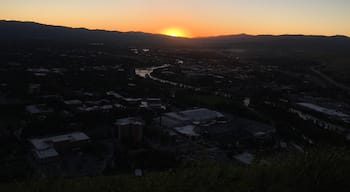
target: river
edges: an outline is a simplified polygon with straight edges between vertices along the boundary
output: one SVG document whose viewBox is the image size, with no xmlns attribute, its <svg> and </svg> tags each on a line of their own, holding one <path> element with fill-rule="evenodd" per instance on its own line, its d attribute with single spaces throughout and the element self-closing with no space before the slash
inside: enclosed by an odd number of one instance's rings
<svg viewBox="0 0 350 192">
<path fill-rule="evenodd" d="M 155 71 L 154 70 L 166 68 L 172 66 L 169 64 L 164 64 L 164 65 L 152 67 L 144 68 L 136 68 L 135 71 L 136 75 L 143 78 L 151 77 L 151 73 Z"/>
<path fill-rule="evenodd" d="M 165 65 L 151 67 L 145 68 L 136 68 L 135 71 L 136 75 L 143 78 L 149 78 L 155 81 L 157 81 L 161 83 L 170 85 L 175 86 L 181 88 L 190 89 L 198 92 L 202 90 L 200 87 L 197 87 L 181 83 L 163 79 L 153 76 L 152 75 L 153 72 L 158 69 L 162 69 L 167 68 L 171 66 L 170 64 L 163 64 Z M 232 98 L 232 97 L 231 93 L 229 93 L 221 91 L 214 91 L 214 95 L 219 96 L 226 98 Z"/>
<path fill-rule="evenodd" d="M 136 75 L 143 78 L 149 78 L 155 81 L 162 82 L 160 83 L 168 84 L 174 86 L 181 87 L 179 88 L 191 89 L 196 91 L 200 91 L 202 89 L 200 88 L 189 85 L 184 84 L 177 82 L 162 79 L 152 76 L 152 74 L 155 70 L 160 69 L 167 68 L 171 66 L 170 64 L 165 64 L 163 65 L 154 67 L 142 68 L 136 68 L 135 71 Z"/>
</svg>

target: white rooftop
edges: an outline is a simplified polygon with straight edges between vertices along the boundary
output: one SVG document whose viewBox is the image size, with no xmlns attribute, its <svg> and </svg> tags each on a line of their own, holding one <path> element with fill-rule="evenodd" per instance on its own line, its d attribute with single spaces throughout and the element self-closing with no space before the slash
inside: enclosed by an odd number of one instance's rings
<svg viewBox="0 0 350 192">
<path fill-rule="evenodd" d="M 67 105 L 78 105 L 82 104 L 82 101 L 78 100 L 68 100 L 63 102 Z"/>
<path fill-rule="evenodd" d="M 119 119 L 113 124 L 117 126 L 133 125 L 143 125 L 144 123 L 141 119 L 134 117 L 131 117 L 127 118 Z"/>
<path fill-rule="evenodd" d="M 37 156 L 41 159 L 52 158 L 52 157 L 56 157 L 60 154 L 53 148 L 47 148 L 49 149 L 41 150 L 36 150 L 34 151 Z"/>
<path fill-rule="evenodd" d="M 193 121 L 205 121 L 212 120 L 218 118 L 225 117 L 221 113 L 204 108 L 198 108 L 200 109 L 196 109 L 179 112 L 182 114 Z"/>
<path fill-rule="evenodd" d="M 54 144 L 57 143 L 66 141 L 69 142 L 75 142 L 88 140 L 91 138 L 84 133 L 80 132 L 75 132 L 73 133 L 49 137 L 41 138 L 30 139 L 29 142 L 33 145 L 35 153 L 39 158 L 44 159 L 50 157 L 58 156 L 58 153 L 54 147 Z"/>
<path fill-rule="evenodd" d="M 197 137 L 201 135 L 198 134 L 194 131 L 195 127 L 191 125 L 186 125 L 188 126 L 178 127 L 174 128 L 175 131 L 179 133 L 184 135 Z"/>
<path fill-rule="evenodd" d="M 253 154 L 246 152 L 243 153 L 235 156 L 234 157 L 234 158 L 244 164 L 248 165 L 252 164 L 253 161 L 255 157 Z"/>
<path fill-rule="evenodd" d="M 174 120 L 183 121 L 188 121 L 189 119 L 185 116 L 179 113 L 171 112 L 172 113 L 167 113 L 164 115 Z"/>
<path fill-rule="evenodd" d="M 53 110 L 52 109 L 47 107 L 46 105 L 42 104 L 38 105 L 32 105 L 26 106 L 26 111 L 32 114 L 48 113 L 53 112 Z"/>
<path fill-rule="evenodd" d="M 181 126 L 193 124 L 200 124 L 219 119 L 224 117 L 224 115 L 218 112 L 214 111 L 205 108 L 201 108 L 199 109 L 195 109 L 178 112 L 174 112 L 166 113 L 161 117 L 162 125 L 169 128 L 179 127 Z M 157 118 L 155 120 L 156 122 L 161 121 L 159 120 L 161 119 Z"/>
</svg>

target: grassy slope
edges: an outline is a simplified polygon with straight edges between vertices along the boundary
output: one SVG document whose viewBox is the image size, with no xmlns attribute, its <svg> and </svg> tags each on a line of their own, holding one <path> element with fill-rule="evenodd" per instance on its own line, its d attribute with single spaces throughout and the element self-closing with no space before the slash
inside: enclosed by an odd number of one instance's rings
<svg viewBox="0 0 350 192">
<path fill-rule="evenodd" d="M 257 164 L 250 167 L 242 167 L 222 165 L 203 165 L 190 168 L 179 169 L 174 172 L 151 173 L 141 178 L 137 178 L 132 176 L 104 176 L 92 178 L 56 179 L 18 183 L 4 184 L 0 185 L 0 191 L 22 192 L 57 191 L 75 192 L 104 191 L 128 191 L 126 192 L 140 191 L 144 192 L 171 191 L 175 192 L 182 191 L 209 191 L 213 192 L 234 191 L 296 191 L 300 192 L 321 191 L 349 191 L 350 187 L 348 180 L 350 177 L 350 151 L 329 149 L 310 152 L 303 155 L 286 155 L 273 158 L 268 162 L 275 162 L 271 164 Z"/>
</svg>

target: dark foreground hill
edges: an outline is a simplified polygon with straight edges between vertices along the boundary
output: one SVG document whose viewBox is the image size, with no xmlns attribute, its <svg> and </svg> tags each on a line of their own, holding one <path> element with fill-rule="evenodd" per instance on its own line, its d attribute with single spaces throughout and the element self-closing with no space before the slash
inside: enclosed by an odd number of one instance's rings
<svg viewBox="0 0 350 192">
<path fill-rule="evenodd" d="M 257 49 L 282 49 L 305 50 L 311 50 L 346 51 L 350 50 L 350 38 L 343 36 L 315 36 L 293 35 L 283 35 L 279 36 L 267 35 L 260 35 L 256 36 L 243 34 L 237 35 L 224 36 L 200 38 L 176 38 L 157 34 L 153 34 L 138 32 L 126 32 L 95 30 L 90 30 L 82 28 L 73 28 L 47 25 L 31 22 L 6 21 L 2 20 L 0 23 L 0 41 L 4 42 L 39 42 L 46 41 L 60 43 L 101 43 L 110 44 L 123 47 L 163 47 L 218 48 L 234 48 Z"/>
<path fill-rule="evenodd" d="M 341 192 L 349 191 L 350 183 L 348 180 L 350 177 L 350 153 L 344 150 L 334 149 L 323 150 L 325 149 L 306 153 L 302 155 L 286 155 L 282 157 L 273 158 L 265 162 L 258 163 L 250 167 L 244 167 L 225 165 L 212 164 L 198 165 L 191 168 L 184 168 L 173 171 L 158 173 L 151 173 L 147 174 L 143 177 L 125 176 L 103 176 L 91 178 L 52 179 L 37 181 L 22 182 L 7 184 L 0 184 L 0 191 L 5 192 L 39 192 L 43 191 L 47 192 L 54 191 L 79 192 L 113 192 L 139 192 L 156 192 L 167 191 L 176 192 L 180 191 L 218 192 L 230 191 L 243 192 L 263 192 L 267 191 L 272 192 L 327 192 L 334 191 Z"/>
</svg>

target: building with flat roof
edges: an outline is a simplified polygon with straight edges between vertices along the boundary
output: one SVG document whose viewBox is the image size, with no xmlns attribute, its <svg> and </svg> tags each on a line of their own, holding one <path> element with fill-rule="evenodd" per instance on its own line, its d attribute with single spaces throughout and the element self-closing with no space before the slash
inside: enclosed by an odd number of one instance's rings
<svg viewBox="0 0 350 192">
<path fill-rule="evenodd" d="M 185 125 L 187 126 L 179 127 L 175 127 L 173 130 L 177 133 L 187 137 L 188 138 L 192 140 L 196 140 L 199 136 L 200 138 L 200 134 L 196 133 L 195 130 L 196 127 L 192 125 Z"/>
<path fill-rule="evenodd" d="M 226 117 L 221 113 L 204 108 L 197 108 L 199 109 L 194 109 L 177 112 L 172 112 L 163 114 L 162 116 L 155 119 L 155 122 L 160 122 L 163 127 L 167 128 L 171 128 L 188 125 L 192 124 L 197 125 L 205 124 L 214 121 L 220 121 L 222 120 Z"/>
<path fill-rule="evenodd" d="M 153 110 L 165 110 L 166 108 L 162 103 L 160 98 L 147 98 L 145 99 L 141 102 L 140 107 L 143 108 Z"/>
<path fill-rule="evenodd" d="M 26 106 L 26 112 L 32 115 L 46 115 L 55 111 L 51 108 L 44 104 L 39 104 L 37 105 L 30 105 Z"/>
<path fill-rule="evenodd" d="M 32 150 L 34 158 L 40 161 L 45 162 L 57 158 L 63 153 L 66 151 L 69 151 L 77 149 L 86 143 L 90 141 L 90 137 L 85 134 L 86 133 L 80 132 L 74 132 L 72 133 L 48 137 L 37 138 L 31 139 L 29 141 L 32 147 Z"/>
<path fill-rule="evenodd" d="M 25 111 L 26 109 L 26 114 L 33 120 L 40 120 L 40 121 L 44 120 L 55 112 L 54 109 L 45 104 L 38 104 L 36 105 L 30 105 L 26 106 Z"/>
<path fill-rule="evenodd" d="M 191 139 L 199 138 L 200 134 L 195 131 L 196 127 L 210 123 L 215 123 L 222 120 L 226 117 L 222 113 L 204 108 L 197 108 L 199 109 L 194 109 L 177 112 L 171 112 L 163 114 L 162 116 L 154 119 L 154 122 L 158 124 L 159 122 L 160 127 L 171 130 L 178 134 L 185 136 Z"/>
<path fill-rule="evenodd" d="M 78 106 L 83 104 L 84 103 L 80 100 L 68 100 L 64 101 L 64 104 L 71 106 Z"/>
</svg>

